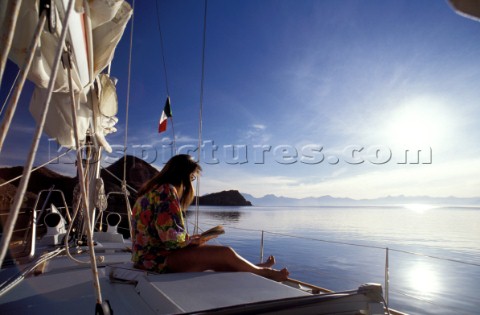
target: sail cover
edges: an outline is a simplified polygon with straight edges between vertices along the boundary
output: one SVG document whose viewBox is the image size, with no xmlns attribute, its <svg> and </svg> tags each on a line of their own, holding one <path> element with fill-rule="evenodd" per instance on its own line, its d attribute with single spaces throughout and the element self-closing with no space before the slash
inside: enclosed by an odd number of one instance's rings
<svg viewBox="0 0 480 315">
<path fill-rule="evenodd" d="M 73 52 L 72 56 L 73 66 L 72 73 L 74 94 L 77 102 L 78 130 L 82 141 L 85 137 L 86 129 L 91 128 L 100 144 L 104 146 L 108 152 L 112 150 L 105 139 L 105 135 L 116 130 L 113 126 L 117 120 L 115 116 L 118 105 L 114 83 L 107 75 L 98 76 L 112 61 L 115 49 L 123 34 L 126 26 L 132 14 L 132 10 L 129 4 L 123 0 L 92 0 L 86 1 L 76 0 L 74 10 L 67 25 L 61 25 L 69 0 L 55 0 L 55 9 L 53 13 L 57 16 L 57 27 L 51 34 L 46 27 L 42 33 L 28 77 L 36 86 L 30 104 L 30 111 L 37 122 L 39 121 L 47 94 L 50 74 L 52 69 L 62 27 L 68 27 L 67 43 L 71 46 Z M 75 147 L 68 81 L 68 74 L 66 69 L 59 67 L 45 126 L 45 132 L 51 137 L 57 139 L 60 145 L 71 148 Z M 13 62 L 22 67 L 28 47 L 39 19 L 38 1 L 23 1 L 9 57 Z M 8 16 L 6 9 L 10 0 L 1 0 L 0 5 L 0 25 Z"/>
</svg>

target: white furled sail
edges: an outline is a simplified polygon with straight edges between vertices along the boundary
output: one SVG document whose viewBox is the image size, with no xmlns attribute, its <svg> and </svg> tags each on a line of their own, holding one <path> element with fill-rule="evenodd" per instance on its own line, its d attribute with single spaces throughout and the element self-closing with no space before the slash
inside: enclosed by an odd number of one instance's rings
<svg viewBox="0 0 480 315">
<path fill-rule="evenodd" d="M 116 130 L 113 126 L 117 120 L 115 116 L 118 105 L 115 88 L 112 80 L 105 75 L 99 80 L 98 75 L 111 63 L 117 45 L 132 14 L 132 10 L 129 4 L 123 0 L 91 0 L 89 1 L 76 1 L 75 9 L 67 25 L 68 31 L 66 42 L 72 51 L 72 69 L 73 89 L 77 107 L 79 136 L 81 141 L 85 139 L 87 128 L 93 130 L 98 141 L 107 151 L 111 151 L 110 145 L 105 139 L 105 135 Z M 45 132 L 51 137 L 57 139 L 59 144 L 69 148 L 75 148 L 75 144 L 72 117 L 70 107 L 70 97 L 67 68 L 60 67 L 57 74 L 51 104 L 46 117 Z M 42 33 L 39 46 L 36 51 L 32 66 L 28 74 L 28 79 L 36 85 L 30 104 L 30 112 L 38 123 L 42 113 L 51 70 L 53 66 L 55 49 L 58 45 L 58 41 L 62 28 L 61 23 L 57 23 L 56 27 L 51 34 L 46 28 Z M 19 22 L 16 27 L 9 58 L 20 67 L 24 61 L 26 52 L 39 18 L 38 1 L 23 1 L 20 13 Z M 51 14 L 55 14 L 57 22 L 62 20 L 68 0 L 54 0 L 56 9 Z M 5 12 L 8 1 L 0 1 L 0 12 Z M 0 14 L 0 22 L 8 16 Z"/>
<path fill-rule="evenodd" d="M 73 130 L 72 111 L 70 105 L 70 97 L 69 93 L 61 92 L 57 92 L 52 94 L 50 102 L 50 107 L 47 116 L 46 123 L 44 129 L 45 133 L 56 140 L 59 144 L 69 148 L 75 148 L 74 132 Z M 92 111 L 87 103 L 81 103 L 77 108 L 77 126 L 80 137 L 79 141 L 84 141 L 86 136 L 86 132 L 90 125 L 92 115 Z M 41 117 L 43 110 L 42 105 L 47 97 L 47 89 L 36 87 L 31 98 L 29 110 L 37 122 Z M 76 94 L 78 103 L 78 95 Z"/>
</svg>

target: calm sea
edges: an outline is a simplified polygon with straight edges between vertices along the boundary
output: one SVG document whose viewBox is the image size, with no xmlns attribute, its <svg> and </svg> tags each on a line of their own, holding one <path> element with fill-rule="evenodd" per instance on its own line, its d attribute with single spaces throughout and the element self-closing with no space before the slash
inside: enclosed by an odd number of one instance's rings
<svg viewBox="0 0 480 315">
<path fill-rule="evenodd" d="M 226 234 L 211 242 L 231 246 L 243 256 L 253 262 L 259 262 L 261 252 L 260 247 L 263 229 L 264 256 L 275 255 L 278 269 L 285 266 L 289 269 L 292 278 L 337 291 L 354 289 L 363 283 L 372 282 L 381 283 L 385 289 L 385 271 L 387 247 L 389 270 L 389 307 L 411 314 L 480 314 L 480 207 L 453 207 L 431 208 L 416 205 L 409 208 L 395 207 L 200 207 L 198 218 L 200 228 L 204 230 L 219 224 L 225 226 Z M 187 222 L 191 225 L 196 221 L 196 214 L 189 210 Z"/>
</svg>

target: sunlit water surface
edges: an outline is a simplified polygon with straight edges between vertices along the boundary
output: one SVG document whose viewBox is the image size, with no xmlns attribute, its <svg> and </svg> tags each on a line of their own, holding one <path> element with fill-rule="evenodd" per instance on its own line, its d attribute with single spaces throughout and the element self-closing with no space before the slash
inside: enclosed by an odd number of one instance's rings
<svg viewBox="0 0 480 315">
<path fill-rule="evenodd" d="M 353 289 L 364 283 L 371 282 L 381 283 L 385 288 L 385 276 L 386 254 L 388 249 L 389 281 L 389 303 L 392 308 L 412 314 L 480 314 L 480 208 L 430 208 L 419 204 L 407 207 L 211 207 L 200 207 L 198 218 L 200 228 L 204 230 L 219 224 L 226 228 L 226 234 L 220 236 L 214 243 L 232 246 L 236 251 L 253 262 L 259 262 L 262 231 L 264 231 L 264 256 L 275 255 L 278 268 L 286 266 L 291 273 L 291 277 L 337 291 Z M 189 211 L 188 223 L 193 224 L 196 220 L 194 211 Z"/>
</svg>

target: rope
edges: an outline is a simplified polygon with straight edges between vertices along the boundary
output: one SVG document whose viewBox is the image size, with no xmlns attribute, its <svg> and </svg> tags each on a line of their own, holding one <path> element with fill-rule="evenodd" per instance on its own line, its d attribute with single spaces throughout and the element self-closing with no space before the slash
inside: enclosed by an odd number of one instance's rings
<svg viewBox="0 0 480 315">
<path fill-rule="evenodd" d="M 164 45 L 162 32 L 160 18 L 159 13 L 159 9 L 158 0 L 156 2 L 156 9 L 157 23 L 159 31 L 160 40 L 161 48 L 161 52 L 163 64 L 164 73 L 167 98 L 170 98 L 169 87 L 166 62 L 164 49 Z M 170 120 L 172 128 L 173 146 L 173 151 L 175 155 L 176 149 L 176 140 L 174 128 L 173 117 L 170 117 Z"/>
<path fill-rule="evenodd" d="M 82 194 L 83 204 L 87 221 L 86 228 L 87 226 L 87 240 L 90 253 L 91 267 L 95 291 L 97 299 L 97 304 L 102 304 L 102 296 L 95 252 L 94 247 L 92 226 L 91 225 L 89 206 L 88 204 L 86 187 L 84 175 L 84 170 L 82 160 L 79 137 L 77 122 L 77 118 L 75 97 L 73 87 L 73 81 L 71 71 L 71 53 L 69 46 L 67 52 L 69 63 L 67 67 L 66 65 L 68 76 L 68 81 L 70 93 L 72 117 L 74 135 L 77 152 L 77 167 L 79 174 L 81 194 Z M 92 93 L 91 96 L 93 99 Z"/>
<path fill-rule="evenodd" d="M 69 240 L 68 236 L 70 235 L 73 228 L 73 223 L 75 220 L 80 209 L 81 203 L 82 202 L 78 202 L 75 209 L 74 208 L 74 212 L 71 223 L 68 227 L 68 229 L 64 239 L 64 243 L 67 257 L 73 261 L 80 264 L 90 264 L 90 260 L 86 261 L 82 261 L 75 258 L 71 255 L 69 247 Z"/>
<path fill-rule="evenodd" d="M 3 263 L 11 238 L 14 227 L 26 190 L 30 178 L 30 174 L 44 127 L 48 110 L 49 108 L 52 94 L 62 53 L 62 48 L 67 34 L 68 28 L 63 28 L 59 40 L 59 46 L 56 52 L 53 67 L 51 70 L 50 79 L 47 91 L 47 97 L 44 103 L 44 109 L 40 120 L 37 124 L 36 130 L 29 155 L 24 169 L 23 176 L 15 194 L 15 200 L 10 210 L 11 215 L 8 218 L 5 227 L 0 246 L 0 265 Z M 73 5 L 75 1 L 71 0 L 68 5 L 63 23 L 63 25 L 67 25 L 74 6 Z"/>
<path fill-rule="evenodd" d="M 62 248 L 58 248 L 52 252 L 48 252 L 42 255 L 34 262 L 20 273 L 19 273 L 0 284 L 0 297 L 2 296 L 19 283 L 24 279 L 26 275 L 27 275 L 33 271 L 39 266 L 48 260 L 53 258 L 62 253 L 64 249 Z"/>
<path fill-rule="evenodd" d="M 202 130 L 203 112 L 204 85 L 205 71 L 205 58 L 206 38 L 207 16 L 207 10 L 208 0 L 205 0 L 204 13 L 203 41 L 202 44 L 202 62 L 201 75 L 200 98 L 199 119 L 199 123 L 198 136 L 199 134 L 197 154 L 198 158 L 198 163 L 200 163 L 201 159 Z M 196 204 L 195 221 L 195 225 L 194 234 L 198 234 L 199 216 L 199 206 L 200 184 L 200 178 L 198 176 L 196 186 Z"/>
<path fill-rule="evenodd" d="M 92 260 L 83 261 L 75 258 L 71 255 L 69 245 L 69 239 L 68 237 L 71 233 L 74 227 L 74 222 L 78 214 L 81 210 L 82 200 L 79 200 L 76 204 L 71 222 L 69 226 L 64 239 L 64 243 L 67 257 L 73 261 L 79 264 L 90 264 Z M 90 182 L 89 168 L 86 168 L 83 177 L 83 181 L 81 180 L 79 181 L 85 182 L 85 186 L 88 187 Z M 77 234 L 79 240 L 83 237 L 83 230 L 80 230 L 75 232 L 79 233 Z M 102 255 L 98 257 L 94 258 L 100 263 L 103 259 Z M 86 160 L 89 161 L 91 158 L 90 151 L 89 149 L 88 155 Z"/>
</svg>

